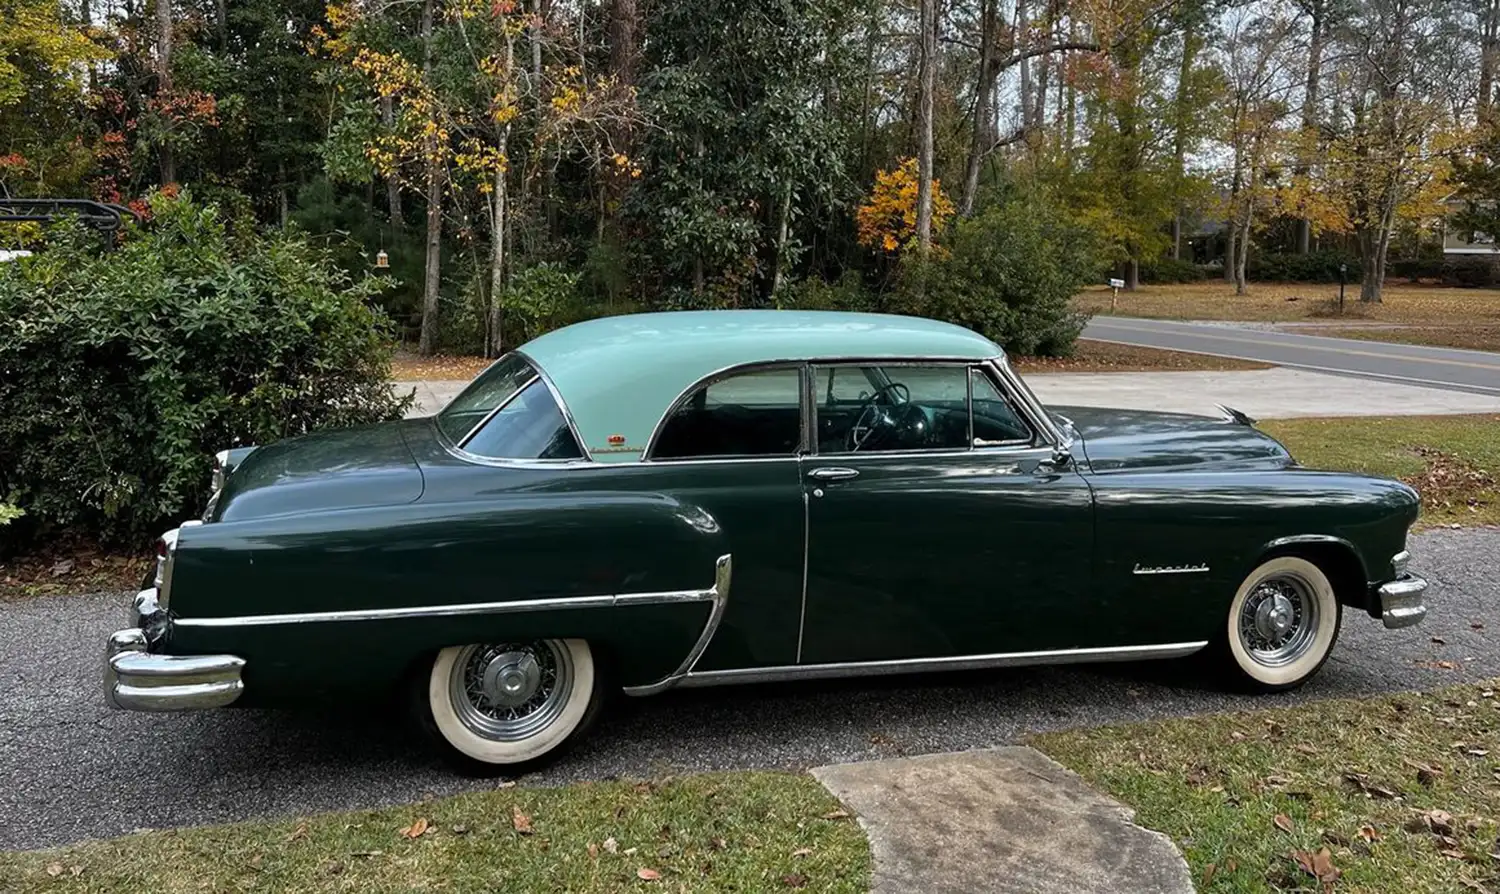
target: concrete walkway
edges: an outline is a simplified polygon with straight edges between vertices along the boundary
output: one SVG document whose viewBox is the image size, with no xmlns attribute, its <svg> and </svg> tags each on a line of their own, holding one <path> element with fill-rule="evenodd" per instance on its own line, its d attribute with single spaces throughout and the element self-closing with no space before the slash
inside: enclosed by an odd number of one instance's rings
<svg viewBox="0 0 1500 894">
<path fill-rule="evenodd" d="M 1046 405 L 1074 405 L 1146 409 L 1214 415 L 1216 403 L 1232 406 L 1258 419 L 1312 416 L 1415 415 L 1437 414 L 1500 413 L 1500 396 L 1494 396 L 1280 368 L 1266 370 L 1201 372 L 1063 373 L 1030 375 L 1025 378 Z M 410 415 L 423 415 L 437 410 L 468 383 L 463 381 L 394 382 L 399 394 L 415 389 L 418 396 Z"/>
<path fill-rule="evenodd" d="M 1187 865 L 1170 838 L 1133 824 L 1133 811 L 1087 786 L 1079 777 L 1033 749 L 1023 746 L 819 767 L 811 773 L 856 813 L 871 842 L 874 863 L 873 894 L 1121 894 L 1190 894 L 1194 891 Z"/>
</svg>

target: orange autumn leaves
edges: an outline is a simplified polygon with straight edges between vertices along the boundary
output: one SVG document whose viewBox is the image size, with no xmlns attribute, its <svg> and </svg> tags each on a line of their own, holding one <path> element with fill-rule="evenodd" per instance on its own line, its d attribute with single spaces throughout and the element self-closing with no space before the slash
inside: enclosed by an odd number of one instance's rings
<svg viewBox="0 0 1500 894">
<path fill-rule="evenodd" d="M 895 254 L 914 241 L 916 233 L 918 182 L 917 160 L 907 157 L 896 169 L 877 171 L 875 184 L 867 200 L 856 209 L 857 238 L 860 244 L 874 250 Z M 943 191 L 939 180 L 932 181 L 933 232 L 940 232 L 956 213 L 954 205 Z"/>
</svg>

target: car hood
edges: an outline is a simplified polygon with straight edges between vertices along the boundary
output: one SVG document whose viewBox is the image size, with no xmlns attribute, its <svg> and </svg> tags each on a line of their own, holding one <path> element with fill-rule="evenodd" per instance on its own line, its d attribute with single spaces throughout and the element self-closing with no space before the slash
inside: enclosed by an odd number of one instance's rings
<svg viewBox="0 0 1500 894">
<path fill-rule="evenodd" d="M 406 433 L 413 419 L 354 428 L 319 431 L 254 449 L 231 471 L 220 494 L 214 499 L 209 521 L 236 521 L 279 515 L 412 503 L 423 493 L 423 476 L 407 444 Z"/>
<path fill-rule="evenodd" d="M 1183 467 L 1286 468 L 1294 463 L 1283 445 L 1246 423 L 1227 418 L 1131 410 L 1084 407 L 1054 407 L 1049 409 L 1062 421 L 1070 424 L 1090 469 L 1095 472 L 1154 470 Z"/>
</svg>

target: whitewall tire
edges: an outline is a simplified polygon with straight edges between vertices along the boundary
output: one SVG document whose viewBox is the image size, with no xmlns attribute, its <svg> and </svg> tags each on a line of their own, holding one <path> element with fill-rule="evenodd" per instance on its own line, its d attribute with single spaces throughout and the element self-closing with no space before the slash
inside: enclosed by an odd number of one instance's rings
<svg viewBox="0 0 1500 894">
<path fill-rule="evenodd" d="M 580 639 L 553 639 L 447 647 L 436 654 L 428 673 L 413 681 L 418 719 L 450 763 L 469 774 L 488 775 L 523 772 L 560 755 L 592 722 L 602 705 L 600 672 L 588 643 Z"/>
<path fill-rule="evenodd" d="M 1232 675 L 1244 686 L 1264 693 L 1296 689 L 1317 673 L 1332 651 L 1341 624 L 1341 607 L 1329 578 L 1315 563 L 1296 556 L 1283 556 L 1270 559 L 1255 568 L 1239 587 L 1231 602 L 1225 626 L 1227 663 Z"/>
</svg>

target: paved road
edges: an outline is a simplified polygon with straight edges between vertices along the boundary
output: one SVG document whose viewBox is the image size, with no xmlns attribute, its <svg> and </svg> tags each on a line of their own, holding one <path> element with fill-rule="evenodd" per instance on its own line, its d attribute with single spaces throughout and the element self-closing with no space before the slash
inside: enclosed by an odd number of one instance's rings
<svg viewBox="0 0 1500 894">
<path fill-rule="evenodd" d="M 1436 530 L 1413 538 L 1414 568 L 1434 581 L 1432 616 L 1419 628 L 1389 633 L 1367 617 L 1349 615 L 1334 655 L 1319 677 L 1299 693 L 1256 699 L 1197 687 L 1180 663 L 1021 670 L 895 679 L 677 692 L 623 704 L 574 755 L 532 780 L 540 783 L 738 767 L 794 767 L 1013 743 L 1026 732 L 1445 684 L 1500 676 L 1500 592 L 1495 581 L 1500 562 L 1500 529 Z M 405 802 L 487 785 L 451 776 L 422 752 L 393 710 L 314 714 L 243 710 L 174 715 L 147 715 L 107 711 L 98 692 L 101 644 L 120 622 L 124 595 L 44 599 L 0 604 L 0 817 L 0 849 L 31 848 L 152 828 Z M 1457 661 L 1458 670 L 1435 669 L 1435 660 Z"/>
<path fill-rule="evenodd" d="M 1091 339 L 1240 358 L 1311 370 L 1500 396 L 1500 354 L 1493 353 L 1298 334 L 1264 328 L 1219 323 L 1170 321 L 1104 316 L 1091 319 L 1082 335 Z"/>
</svg>

